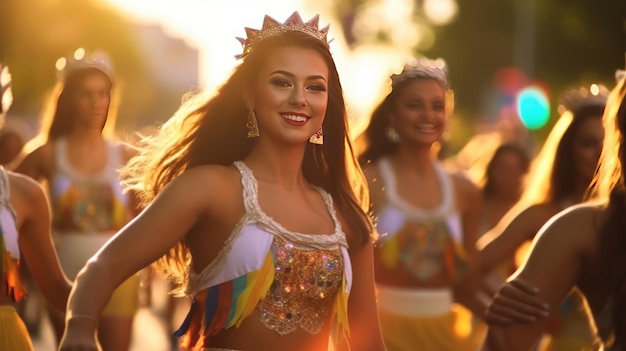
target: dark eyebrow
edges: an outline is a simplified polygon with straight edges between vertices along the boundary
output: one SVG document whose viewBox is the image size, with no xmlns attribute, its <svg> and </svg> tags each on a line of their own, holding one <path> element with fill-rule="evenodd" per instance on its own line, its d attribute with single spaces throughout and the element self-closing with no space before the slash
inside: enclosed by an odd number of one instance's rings
<svg viewBox="0 0 626 351">
<path fill-rule="evenodd" d="M 292 73 L 282 70 L 277 70 L 270 73 L 270 76 L 274 74 L 280 74 L 285 75 L 291 78 L 295 77 L 296 76 Z M 320 75 L 315 75 L 307 77 L 307 80 L 313 80 L 320 79 L 326 81 L 326 79 L 324 76 Z"/>
</svg>

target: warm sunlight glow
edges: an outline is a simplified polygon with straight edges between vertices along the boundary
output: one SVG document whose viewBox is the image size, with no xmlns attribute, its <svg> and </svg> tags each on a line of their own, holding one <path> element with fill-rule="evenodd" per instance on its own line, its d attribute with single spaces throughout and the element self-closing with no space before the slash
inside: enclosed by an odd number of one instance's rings
<svg viewBox="0 0 626 351">
<path fill-rule="evenodd" d="M 590 93 L 595 96 L 599 95 L 600 91 L 600 89 L 599 85 L 595 84 L 592 84 L 590 88 Z"/>
<path fill-rule="evenodd" d="M 76 50 L 75 51 L 73 56 L 75 60 L 81 60 L 85 57 L 85 53 L 86 53 L 84 48 L 79 48 Z"/>
<path fill-rule="evenodd" d="M 299 8 L 297 1 L 289 0 L 250 0 L 222 1 L 218 2 L 202 0 L 180 0 L 175 2 L 170 0 L 106 0 L 140 22 L 147 23 L 158 23 L 164 26 L 166 32 L 184 39 L 192 46 L 197 47 L 200 52 L 200 83 L 206 88 L 211 89 L 217 87 L 226 79 L 237 62 L 234 56 L 241 52 L 241 45 L 234 37 L 245 37 L 244 27 L 261 28 L 263 14 L 267 14 L 282 22 L 295 10 Z M 302 13 L 303 19 L 312 16 L 312 14 Z"/>
<path fill-rule="evenodd" d="M 390 37 L 386 38 L 392 45 L 399 45 L 409 47 L 415 46 L 419 39 L 419 30 L 413 21 L 412 16 L 414 5 L 412 0 L 386 0 L 371 3 L 359 11 L 355 20 L 355 31 L 359 37 L 369 41 L 375 41 L 378 36 L 383 32 Z"/>
<path fill-rule="evenodd" d="M 369 45 L 356 48 L 345 60 L 350 64 L 344 65 L 338 62 L 343 85 L 345 95 L 353 124 L 352 131 L 356 133 L 361 131 L 371 112 L 384 96 L 389 93 L 390 83 L 389 75 L 400 72 L 405 60 L 409 53 L 401 50 L 379 45 Z"/>
<path fill-rule="evenodd" d="M 67 61 L 65 57 L 58 58 L 55 64 L 55 68 L 59 71 L 62 71 L 65 67 L 67 63 Z"/>
<path fill-rule="evenodd" d="M 425 13 L 432 23 L 436 25 L 444 25 L 450 22 L 456 15 L 458 11 L 458 3 L 454 0 L 424 0 L 423 7 Z"/>
<path fill-rule="evenodd" d="M 216 2 L 205 0 L 180 0 L 176 2 L 169 0 L 103 0 L 113 5 L 140 23 L 161 24 L 167 33 L 184 39 L 190 45 L 199 49 L 200 55 L 200 84 L 209 91 L 219 86 L 229 75 L 238 62 L 234 57 L 241 52 L 241 45 L 234 37 L 246 37 L 244 27 L 261 28 L 264 13 L 282 22 L 297 9 L 305 20 L 320 13 L 320 26 L 330 25 L 331 51 L 335 59 L 342 82 L 351 120 L 355 125 L 351 131 L 356 131 L 382 97 L 389 85 L 388 78 L 391 73 L 399 71 L 410 53 L 410 49 L 419 39 L 418 31 L 410 19 L 413 6 L 412 0 L 397 0 L 383 1 L 362 13 L 357 30 L 376 31 L 383 28 L 391 34 L 391 42 L 375 45 L 363 45 L 350 49 L 342 38 L 341 25 L 333 15 L 329 7 L 321 3 L 313 4 L 304 0 L 241 0 Z"/>
</svg>

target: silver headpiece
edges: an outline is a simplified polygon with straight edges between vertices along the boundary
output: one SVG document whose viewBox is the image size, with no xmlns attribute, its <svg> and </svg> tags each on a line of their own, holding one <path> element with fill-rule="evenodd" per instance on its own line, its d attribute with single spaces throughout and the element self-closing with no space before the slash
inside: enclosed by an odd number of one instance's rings
<svg viewBox="0 0 626 351">
<path fill-rule="evenodd" d="M 414 58 L 410 60 L 405 64 L 401 73 L 391 75 L 392 87 L 396 87 L 397 85 L 410 79 L 419 78 L 428 78 L 437 80 L 446 91 L 449 87 L 447 76 L 447 69 L 445 61 L 440 58 L 433 60 L 423 57 L 420 58 Z"/>
<path fill-rule="evenodd" d="M 565 93 L 561 99 L 559 108 L 559 112 L 562 113 L 566 110 L 574 112 L 584 107 L 591 106 L 605 106 L 610 92 L 605 86 L 597 84 L 593 84 L 587 88 L 588 87 L 581 87 L 578 89 L 573 89 Z"/>
<path fill-rule="evenodd" d="M 70 74 L 76 71 L 89 68 L 93 68 L 98 70 L 105 74 L 110 80 L 113 80 L 113 70 L 112 65 L 107 55 L 102 51 L 95 51 L 90 55 L 86 53 L 85 49 L 79 48 L 74 52 L 72 56 L 68 58 L 62 57 L 57 60 L 56 65 L 59 78 L 64 81 Z"/>
</svg>

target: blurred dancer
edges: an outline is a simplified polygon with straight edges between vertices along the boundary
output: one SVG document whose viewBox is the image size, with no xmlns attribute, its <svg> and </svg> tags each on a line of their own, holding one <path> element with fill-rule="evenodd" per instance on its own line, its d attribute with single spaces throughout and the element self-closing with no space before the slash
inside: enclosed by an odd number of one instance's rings
<svg viewBox="0 0 626 351">
<path fill-rule="evenodd" d="M 523 244 L 532 240 L 541 227 L 554 215 L 569 206 L 581 202 L 594 174 L 601 151 L 604 132 L 602 124 L 602 117 L 608 93 L 605 87 L 595 85 L 589 88 L 582 87 L 565 94 L 562 102 L 563 112 L 533 163 L 522 198 L 496 227 L 480 239 L 481 253 L 481 263 L 487 272 L 496 264 L 508 261 Z M 561 307 L 561 313 L 552 319 L 546 332 L 550 335 L 541 348 L 547 350 L 568 350 L 589 347 L 593 343 L 592 334 L 583 307 L 583 299 L 579 292 L 574 291 Z"/>
<path fill-rule="evenodd" d="M 27 293 L 21 274 L 21 265 L 26 262 L 30 268 L 31 277 L 51 304 L 58 310 L 64 310 L 71 286 L 62 271 L 52 244 L 50 229 L 50 219 L 48 203 L 41 186 L 28 177 L 10 172 L 0 166 L 0 275 L 3 283 L 0 287 L 0 349 L 15 351 L 34 351 L 26 326 L 18 315 L 13 305 L 26 297 Z M 0 128 L 4 121 L 5 115 L 12 101 L 10 90 L 10 77 L 7 67 L 0 64 Z"/>
<path fill-rule="evenodd" d="M 482 234 L 495 226 L 501 219 L 518 201 L 523 191 L 524 186 L 523 180 L 528 171 L 531 160 L 527 150 L 518 143 L 508 142 L 498 146 L 487 164 L 481 186 L 482 194 L 482 208 L 481 219 L 479 227 L 479 233 Z"/>
<path fill-rule="evenodd" d="M 113 82 L 112 68 L 107 58 L 101 53 L 96 53 L 92 56 L 87 55 L 81 50 L 77 50 L 74 57 L 66 60 L 65 68 L 60 72 L 62 78 L 58 87 L 57 102 L 47 134 L 47 141 L 24 158 L 16 170 L 37 180 L 46 182 L 52 206 L 52 226 L 54 242 L 64 272 L 73 279 L 86 262 L 119 229 L 127 223 L 132 216 L 135 207 L 131 196 L 122 192 L 117 171 L 133 154 L 126 146 L 114 140 L 103 131 L 112 129 L 113 119 L 110 115 L 111 97 Z M 133 319 L 138 307 L 138 278 L 134 276 L 128 279 L 116 292 L 99 320 L 98 336 L 104 351 L 116 351 L 127 350 L 130 344 Z M 62 335 L 64 327 L 63 315 L 52 311 L 51 317 L 58 341 Z"/>
<path fill-rule="evenodd" d="M 500 290 L 490 307 L 487 317 L 491 324 L 484 350 L 526 350 L 537 340 L 551 321 L 544 316 L 558 314 L 561 302 L 572 288 L 578 287 L 586 299 L 585 309 L 593 322 L 595 343 L 590 350 L 626 350 L 626 300 L 623 295 L 626 290 L 626 219 L 626 191 L 624 185 L 624 177 L 626 117 L 626 75 L 621 75 L 617 85 L 609 96 L 603 118 L 606 135 L 604 139 L 602 153 L 589 195 L 585 203 L 567 208 L 548 222 L 534 240 L 530 255 L 524 264 Z"/>
<path fill-rule="evenodd" d="M 460 174 L 450 174 L 435 157 L 436 145 L 442 137 L 453 103 L 444 61 L 421 58 L 407 64 L 401 72 L 391 76 L 392 90 L 375 110 L 364 134 L 366 147 L 360 158 L 362 164 L 366 164 L 365 173 L 368 179 L 380 238 L 375 249 L 375 265 L 381 326 L 386 346 L 390 350 L 467 350 L 478 347 L 470 340 L 470 314 L 453 306 L 455 288 L 459 299 L 471 298 L 472 265 L 476 256 L 475 244 L 477 237 L 480 212 L 480 192 L 475 184 Z M 482 315 L 482 308 L 472 304 L 474 309 Z"/>
</svg>

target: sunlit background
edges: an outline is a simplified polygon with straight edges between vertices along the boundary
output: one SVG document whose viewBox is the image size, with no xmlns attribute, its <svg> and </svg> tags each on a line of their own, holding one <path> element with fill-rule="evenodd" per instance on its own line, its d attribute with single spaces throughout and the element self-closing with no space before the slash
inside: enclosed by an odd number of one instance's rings
<svg viewBox="0 0 626 351">
<path fill-rule="evenodd" d="M 401 68 L 403 61 L 411 55 L 412 48 L 422 40 L 433 41 L 432 35 L 423 34 L 412 19 L 414 2 L 408 0 L 393 0 L 374 3 L 364 8 L 354 22 L 354 30 L 360 38 L 373 37 L 383 29 L 391 34 L 390 42 L 365 45 L 350 49 L 341 31 L 342 26 L 332 15 L 332 9 L 321 1 L 312 6 L 301 0 L 245 0 L 222 2 L 195 0 L 185 0 L 174 2 L 166 0 L 105 0 L 139 22 L 162 25 L 169 34 L 180 37 L 199 50 L 199 84 L 206 89 L 214 89 L 224 81 L 237 63 L 233 56 L 241 52 L 241 46 L 235 36 L 245 36 L 244 27 L 261 28 L 263 14 L 267 14 L 282 22 L 295 10 L 299 10 L 305 20 L 316 14 L 321 16 L 320 26 L 331 23 L 330 35 L 334 55 L 343 83 L 352 118 L 357 131 L 362 124 L 365 115 L 373 108 L 373 104 L 378 100 L 390 73 Z M 447 24 L 457 12 L 455 0 L 426 0 L 423 5 L 426 15 L 438 24 Z"/>
<path fill-rule="evenodd" d="M 115 84 L 120 96 L 117 118 L 118 135 L 122 138 L 136 131 L 149 131 L 173 115 L 187 91 L 214 90 L 230 75 L 242 46 L 235 38 L 245 36 L 244 27 L 260 28 L 265 13 L 282 22 L 296 9 L 307 19 L 319 13 L 321 26 L 330 23 L 331 50 L 336 61 L 348 105 L 350 121 L 355 136 L 364 127 L 373 108 L 389 90 L 389 75 L 399 72 L 407 58 L 420 55 L 445 59 L 455 99 L 455 110 L 448 123 L 440 154 L 446 164 L 464 171 L 475 179 L 472 169 L 482 169 L 496 147 L 504 140 L 516 139 L 537 151 L 559 116 L 559 99 L 564 92 L 583 85 L 602 84 L 610 88 L 615 84 L 615 70 L 623 67 L 626 48 L 626 0 L 549 0 L 192 0 L 0 0 L 0 61 L 11 68 L 14 101 L 3 128 L 16 128 L 27 139 L 37 135 L 59 73 L 55 67 L 62 68 L 62 57 L 72 56 L 79 47 L 88 53 L 101 49 L 109 55 L 115 70 Z M 165 343 L 157 337 L 149 342 Z M 153 325 L 146 325 L 146 330 L 153 332 Z"/>
<path fill-rule="evenodd" d="M 539 143 L 556 119 L 560 93 L 577 85 L 596 83 L 612 86 L 614 70 L 624 66 L 626 1 L 611 0 L 598 7 L 583 0 L 555 0 L 545 4 L 536 0 L 499 1 L 495 0 L 234 0 L 227 1 L 189 0 L 36 0 L 28 3 L 18 0 L 3 0 L 0 4 L 0 59 L 11 67 L 15 100 L 8 119 L 28 121 L 34 133 L 56 76 L 54 66 L 58 59 L 83 46 L 88 50 L 103 49 L 110 55 L 116 70 L 121 97 L 117 126 L 127 133 L 163 122 L 174 112 L 185 92 L 216 88 L 226 79 L 238 61 L 233 57 L 242 51 L 236 37 L 245 37 L 244 27 L 260 28 L 265 13 L 282 22 L 296 9 L 306 19 L 320 13 L 320 25 L 330 24 L 331 48 L 341 76 L 353 130 L 357 132 L 363 128 L 371 111 L 389 89 L 389 75 L 400 70 L 404 62 L 411 56 L 443 57 L 447 62 L 451 85 L 455 92 L 455 110 L 447 132 L 447 152 L 452 153 L 462 148 L 473 136 L 500 128 Z"/>
</svg>

